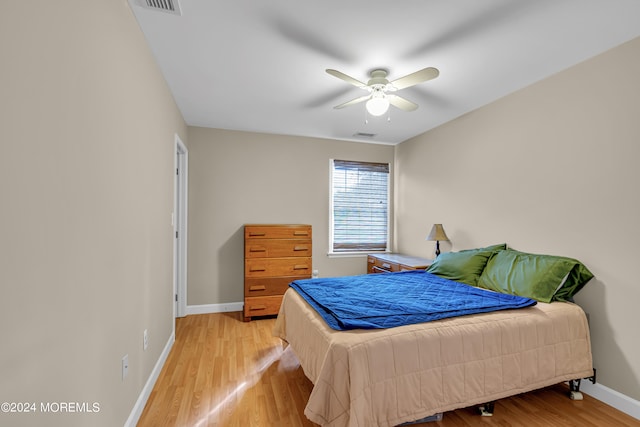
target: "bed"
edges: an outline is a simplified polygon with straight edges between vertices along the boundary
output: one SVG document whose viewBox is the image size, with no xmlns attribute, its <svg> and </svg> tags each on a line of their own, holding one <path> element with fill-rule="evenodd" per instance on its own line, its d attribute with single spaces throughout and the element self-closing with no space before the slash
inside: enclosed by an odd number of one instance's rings
<svg viewBox="0 0 640 427">
<path fill-rule="evenodd" d="M 562 382 L 593 376 L 592 358 L 588 325 L 583 310 L 569 300 L 593 276 L 582 264 L 569 258 L 541 256 L 514 251 L 500 245 L 441 256 L 428 273 L 471 286 L 499 292 L 495 287 L 504 288 L 502 293 L 526 297 L 535 296 L 536 304 L 518 308 L 473 314 L 387 328 L 336 330 L 293 288 L 288 289 L 284 296 L 273 332 L 292 347 L 305 373 L 314 386 L 305 410 L 308 419 L 323 426 L 393 426 L 421 419 L 455 409 L 477 405 Z M 524 287 L 518 284 L 523 278 L 522 262 L 531 263 L 531 256 L 537 276 L 534 283 Z"/>
</svg>

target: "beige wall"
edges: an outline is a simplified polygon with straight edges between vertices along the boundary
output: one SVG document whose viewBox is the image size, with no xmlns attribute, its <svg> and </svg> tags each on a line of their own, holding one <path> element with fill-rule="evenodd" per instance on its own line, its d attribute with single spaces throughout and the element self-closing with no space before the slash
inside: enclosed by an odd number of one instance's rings
<svg viewBox="0 0 640 427">
<path fill-rule="evenodd" d="M 172 244 L 170 218 L 173 200 L 174 132 L 186 138 L 186 128 L 126 1 L 78 1 L 28 1 L 4 2 L 0 19 L 0 129 L 2 133 L 0 168 L 1 229 L 0 264 L 2 295 L 0 299 L 0 402 L 42 402 L 98 402 L 101 412 L 90 414 L 0 414 L 0 425 L 23 426 L 123 426 L 172 332 Z M 121 357 L 129 353 L 129 377 L 121 380 Z M 142 350 L 142 330 L 149 329 L 150 348 Z"/>
<path fill-rule="evenodd" d="M 397 146 L 396 157 L 396 235 L 401 251 L 423 255 L 432 254 L 433 244 L 423 240 L 433 222 L 442 222 L 451 241 L 445 250 L 455 250 L 504 242 L 519 250 L 568 256 L 581 259 L 597 276 L 575 299 L 590 315 L 594 357 L 600 383 L 635 399 L 640 399 L 640 343 L 637 324 L 640 287 L 637 278 L 640 206 L 640 167 L 640 127 L 638 113 L 640 109 L 640 38 L 628 43 Z"/>
<path fill-rule="evenodd" d="M 329 188 L 330 158 L 393 163 L 394 147 L 332 140 L 189 127 L 188 136 L 189 162 L 189 183 L 188 278 L 187 301 L 189 305 L 197 305 L 241 302 L 243 298 L 243 224 L 248 223 L 304 223 L 313 225 L 313 268 L 318 270 L 321 277 L 366 273 L 366 261 L 364 257 L 328 258 Z"/>
</svg>

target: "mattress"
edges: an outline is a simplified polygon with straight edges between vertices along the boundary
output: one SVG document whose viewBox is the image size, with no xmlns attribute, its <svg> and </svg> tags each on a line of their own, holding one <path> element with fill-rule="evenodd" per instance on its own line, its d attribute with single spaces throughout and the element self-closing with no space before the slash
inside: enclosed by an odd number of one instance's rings
<svg viewBox="0 0 640 427">
<path fill-rule="evenodd" d="M 572 379 L 592 376 L 592 359 L 588 324 L 583 310 L 575 304 L 563 302 L 539 303 L 534 306 L 520 309 L 470 315 L 386 329 L 337 331 L 330 328 L 320 315 L 292 288 L 285 293 L 273 333 L 289 344 L 297 356 L 304 371 L 314 386 L 304 412 L 308 419 L 323 426 L 392 426 L 426 417 L 438 413 L 488 402 Z"/>
</svg>

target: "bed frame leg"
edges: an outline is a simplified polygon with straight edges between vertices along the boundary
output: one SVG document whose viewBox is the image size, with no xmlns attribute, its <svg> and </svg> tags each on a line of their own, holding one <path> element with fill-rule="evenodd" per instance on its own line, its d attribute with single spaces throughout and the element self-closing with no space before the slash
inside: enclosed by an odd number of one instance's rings
<svg viewBox="0 0 640 427">
<path fill-rule="evenodd" d="M 489 417 L 493 416 L 495 402 L 491 401 L 493 402 L 488 402 L 480 406 L 479 407 L 480 415 L 484 417 Z"/>
<path fill-rule="evenodd" d="M 584 396 L 580 390 L 581 379 L 569 380 L 569 395 L 570 399 L 575 400 L 583 400 Z M 586 378 L 594 384 L 596 383 L 596 369 L 593 369 L 593 376 Z"/>
<path fill-rule="evenodd" d="M 581 379 L 577 379 L 573 380 L 569 380 L 569 396 L 571 400 L 583 400 L 583 394 L 579 391 L 580 387 Z"/>
</svg>

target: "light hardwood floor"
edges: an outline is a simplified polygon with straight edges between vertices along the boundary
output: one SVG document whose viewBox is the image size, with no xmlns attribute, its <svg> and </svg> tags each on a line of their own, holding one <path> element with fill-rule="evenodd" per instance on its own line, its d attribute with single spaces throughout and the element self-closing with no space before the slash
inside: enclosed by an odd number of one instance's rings
<svg viewBox="0 0 640 427">
<path fill-rule="evenodd" d="M 187 316 L 176 321 L 176 341 L 138 423 L 139 427 L 173 426 L 178 427 L 230 426 L 237 427 L 265 426 L 318 426 L 304 417 L 304 408 L 313 386 L 305 376 L 294 353 L 271 334 L 275 319 L 260 319 L 249 322 L 242 322 L 242 312 Z M 640 426 L 639 421 L 586 395 L 584 401 L 572 401 L 566 395 L 566 385 L 558 385 L 495 402 L 494 417 L 480 417 L 474 408 L 467 408 L 445 413 L 442 421 L 420 424 L 425 427 L 482 426 L 590 426 L 599 427 Z"/>
</svg>

